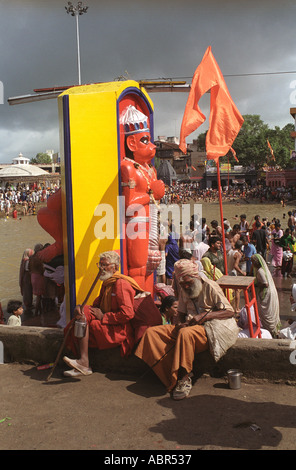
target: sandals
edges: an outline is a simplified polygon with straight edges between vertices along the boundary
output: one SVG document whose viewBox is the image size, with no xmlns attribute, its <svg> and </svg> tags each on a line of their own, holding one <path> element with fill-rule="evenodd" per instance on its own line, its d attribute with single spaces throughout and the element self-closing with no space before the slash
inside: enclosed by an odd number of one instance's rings
<svg viewBox="0 0 296 470">
<path fill-rule="evenodd" d="M 63 372 L 63 375 L 66 377 L 75 377 L 73 378 L 85 375 L 83 374 L 79 371 L 75 369 L 69 369 L 71 370 L 67 370 Z"/>
<path fill-rule="evenodd" d="M 73 369 L 80 372 L 83 375 L 91 375 L 92 373 L 92 369 L 90 368 L 88 368 L 78 363 L 77 360 L 68 358 L 69 357 L 65 356 L 63 358 L 64 362 L 68 365 Z"/>
</svg>

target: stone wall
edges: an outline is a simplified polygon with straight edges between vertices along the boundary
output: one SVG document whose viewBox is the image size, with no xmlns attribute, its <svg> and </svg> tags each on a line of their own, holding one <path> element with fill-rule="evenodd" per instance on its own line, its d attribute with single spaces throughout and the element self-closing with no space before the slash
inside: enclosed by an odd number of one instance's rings
<svg viewBox="0 0 296 470">
<path fill-rule="evenodd" d="M 229 368 L 237 368 L 241 370 L 245 377 L 278 381 L 285 381 L 296 382 L 296 365 L 291 364 L 290 357 L 291 353 L 296 349 L 296 341 L 285 340 L 251 339 L 238 338 L 236 344 L 216 364 L 208 351 L 197 356 L 194 369 L 197 374 L 207 373 L 214 376 L 223 376 Z M 28 327 L 24 326 L 18 327 L 12 327 L 5 325 L 0 325 L 0 339 L 4 347 L 4 362 L 33 362 L 39 365 L 54 362 L 63 341 L 63 331 L 56 328 Z M 90 359 L 92 370 L 104 373 L 111 372 L 133 375 L 140 375 L 146 372 L 148 368 L 145 363 L 133 355 L 127 358 L 121 358 L 119 348 L 105 350 L 90 350 Z M 61 356 L 60 362 L 63 363 L 62 358 L 65 351 Z"/>
</svg>

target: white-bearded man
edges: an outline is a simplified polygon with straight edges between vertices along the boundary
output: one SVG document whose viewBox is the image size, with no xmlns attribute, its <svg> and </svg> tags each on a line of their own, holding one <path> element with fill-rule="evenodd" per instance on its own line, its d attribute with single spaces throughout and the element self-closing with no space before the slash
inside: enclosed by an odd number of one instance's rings
<svg viewBox="0 0 296 470">
<path fill-rule="evenodd" d="M 88 348 L 106 349 L 120 347 L 122 357 L 130 354 L 135 344 L 135 336 L 131 321 L 135 317 L 134 302 L 134 298 L 137 292 L 143 292 L 139 285 L 130 277 L 119 273 L 120 257 L 115 251 L 109 251 L 101 254 L 98 265 L 100 272 L 99 279 L 103 281 L 100 293 L 91 306 L 86 305 L 82 313 L 80 305 L 75 306 L 74 317 L 64 330 L 65 334 L 76 319 L 80 319 L 84 316 L 87 322 L 86 333 L 84 337 L 79 339 L 74 336 L 73 329 L 71 330 L 66 343 L 67 348 L 75 354 L 81 356 L 77 359 L 73 359 L 65 356 L 64 360 L 72 369 L 63 374 L 67 376 L 89 375 L 93 372 L 89 365 Z"/>
<path fill-rule="evenodd" d="M 175 275 L 181 287 L 178 306 L 179 318 L 175 325 L 164 325 L 148 328 L 144 334 L 135 352 L 136 356 L 140 358 L 151 367 L 175 400 L 180 400 L 188 396 L 192 387 L 191 379 L 194 359 L 197 354 L 207 350 L 211 345 L 204 326 L 206 322 L 219 318 L 219 322 L 225 319 L 231 319 L 233 332 L 231 340 L 233 345 L 236 340 L 238 331 L 234 317 L 234 311 L 231 305 L 216 282 L 200 276 L 197 265 L 192 260 L 182 259 L 174 263 Z"/>
</svg>

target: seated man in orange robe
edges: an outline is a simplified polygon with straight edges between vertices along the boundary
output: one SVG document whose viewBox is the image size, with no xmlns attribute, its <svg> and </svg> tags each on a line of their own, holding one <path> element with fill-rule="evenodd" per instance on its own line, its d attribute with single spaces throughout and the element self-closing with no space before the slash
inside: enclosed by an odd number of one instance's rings
<svg viewBox="0 0 296 470">
<path fill-rule="evenodd" d="M 65 329 L 65 334 L 74 321 L 85 318 L 87 323 L 86 330 L 84 337 L 79 339 L 74 336 L 74 329 L 70 330 L 66 345 L 75 355 L 78 351 L 81 357 L 76 360 L 64 356 L 64 360 L 72 369 L 63 373 L 67 376 L 88 375 L 92 373 L 89 363 L 88 348 L 107 349 L 120 346 L 122 357 L 130 354 L 135 342 L 134 335 L 134 331 L 130 321 L 134 318 L 135 314 L 134 307 L 134 299 L 136 292 L 143 292 L 136 282 L 130 277 L 119 273 L 120 256 L 114 251 L 101 253 L 98 265 L 101 272 L 98 278 L 103 281 L 101 290 L 99 295 L 95 300 L 92 306 L 85 306 L 82 310 L 80 305 L 75 306 L 74 317 Z"/>
</svg>

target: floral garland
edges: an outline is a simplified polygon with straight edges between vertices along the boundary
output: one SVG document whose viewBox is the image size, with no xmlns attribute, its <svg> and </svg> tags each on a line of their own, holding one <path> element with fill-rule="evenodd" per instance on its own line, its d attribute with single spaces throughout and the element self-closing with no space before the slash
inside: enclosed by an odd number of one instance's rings
<svg viewBox="0 0 296 470">
<path fill-rule="evenodd" d="M 150 176 L 148 177 L 152 178 L 151 169 L 149 169 L 149 170 L 139 163 L 133 160 L 126 157 L 125 156 L 124 160 L 128 161 L 134 164 L 134 167 L 139 170 L 142 175 L 146 181 L 147 182 L 148 192 L 153 202 L 159 210 L 160 208 L 160 207 L 155 198 L 153 194 L 153 191 L 150 186 L 150 182 L 148 178 L 145 173 L 145 172 Z"/>
</svg>

